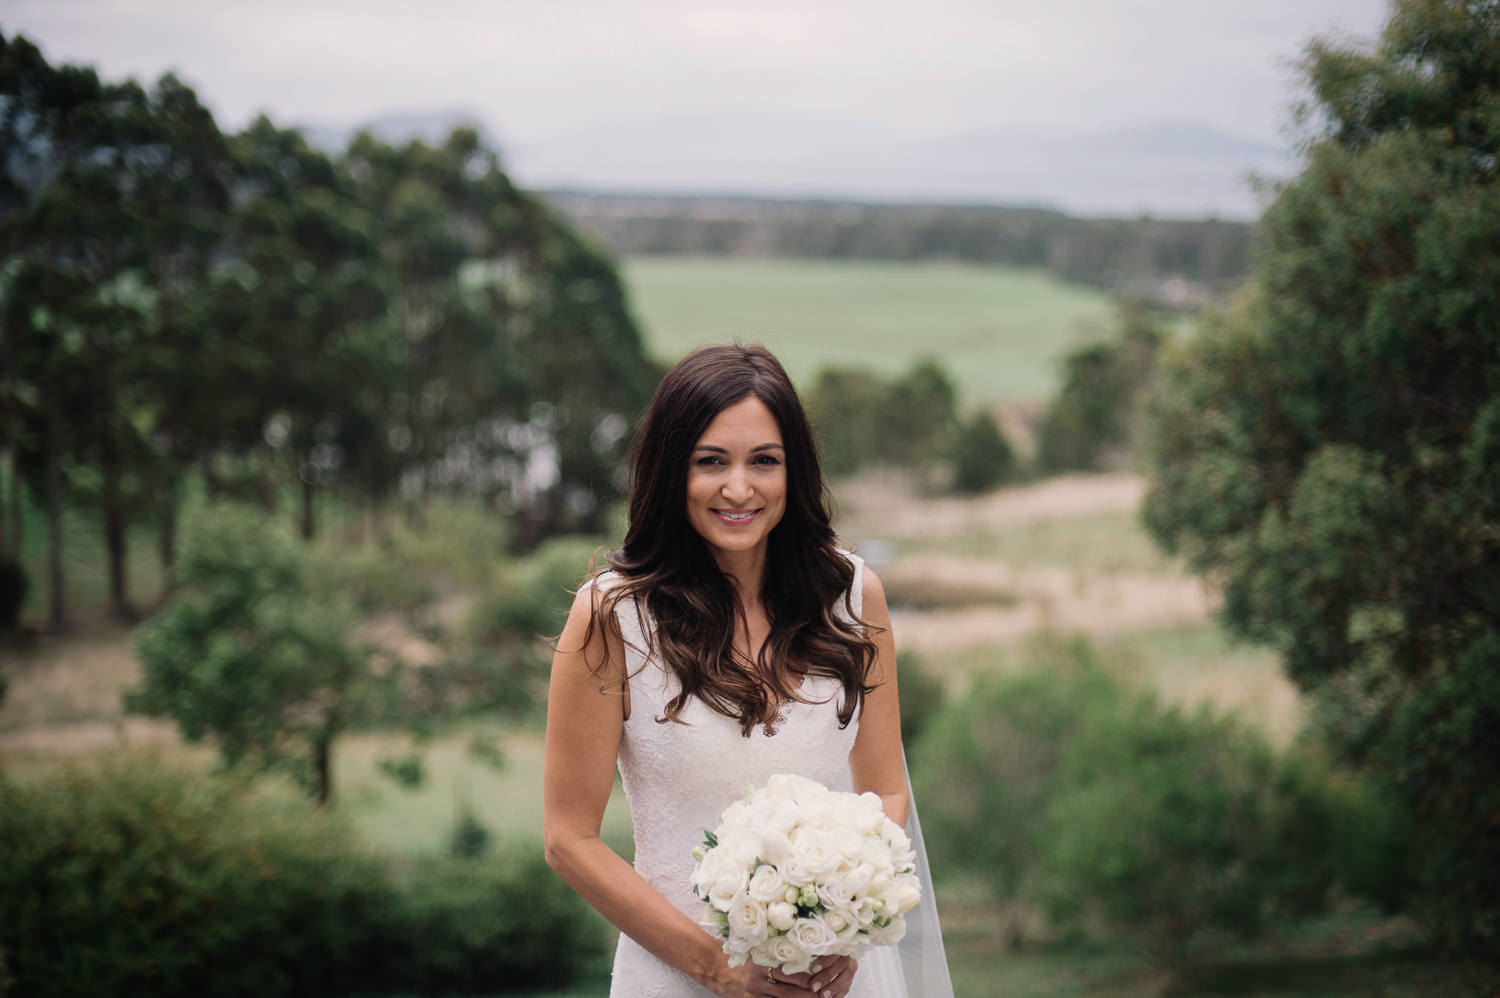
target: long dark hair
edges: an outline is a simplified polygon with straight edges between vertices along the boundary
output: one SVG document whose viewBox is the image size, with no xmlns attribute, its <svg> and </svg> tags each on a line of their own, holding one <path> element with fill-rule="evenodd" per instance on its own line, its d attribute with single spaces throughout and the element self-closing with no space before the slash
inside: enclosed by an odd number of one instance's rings
<svg viewBox="0 0 1500 998">
<path fill-rule="evenodd" d="M 732 345 L 700 348 L 685 356 L 661 381 L 640 423 L 629 454 L 631 476 L 629 524 L 623 547 L 607 556 L 607 566 L 619 575 L 599 604 L 602 618 L 610 622 L 622 600 L 631 600 L 655 628 L 643 628 L 653 652 L 681 686 L 658 721 L 677 721 L 690 699 L 696 696 L 715 711 L 738 720 L 745 736 L 758 724 L 770 722 L 782 700 L 802 700 L 797 690 L 804 675 L 835 677 L 844 689 L 837 712 L 841 725 L 847 725 L 872 687 L 867 680 L 876 649 L 850 602 L 855 567 L 836 547 L 826 487 L 807 415 L 782 365 L 765 347 Z M 687 520 L 685 505 L 691 451 L 717 413 L 752 395 L 766 405 L 781 428 L 788 492 L 785 513 L 769 535 L 766 573 L 760 598 L 771 629 L 754 663 L 734 653 L 737 606 L 732 586 L 704 541 Z M 842 600 L 846 617 L 836 613 Z"/>
</svg>

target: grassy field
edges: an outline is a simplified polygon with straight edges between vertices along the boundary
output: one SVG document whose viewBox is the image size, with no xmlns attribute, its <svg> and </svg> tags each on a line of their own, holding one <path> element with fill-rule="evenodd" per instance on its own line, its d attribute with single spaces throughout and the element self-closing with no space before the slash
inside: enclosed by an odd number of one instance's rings
<svg viewBox="0 0 1500 998">
<path fill-rule="evenodd" d="M 763 343 L 778 355 L 800 386 L 810 385 L 818 370 L 827 365 L 864 366 L 888 374 L 899 372 L 924 355 L 936 356 L 953 377 L 966 401 L 1005 402 L 1045 398 L 1055 385 L 1058 361 L 1068 347 L 1107 328 L 1113 311 L 1108 295 L 1095 290 L 1060 282 L 1039 271 L 947 263 L 640 257 L 625 259 L 623 269 L 633 308 L 654 357 L 669 363 L 696 346 L 733 340 Z"/>
</svg>

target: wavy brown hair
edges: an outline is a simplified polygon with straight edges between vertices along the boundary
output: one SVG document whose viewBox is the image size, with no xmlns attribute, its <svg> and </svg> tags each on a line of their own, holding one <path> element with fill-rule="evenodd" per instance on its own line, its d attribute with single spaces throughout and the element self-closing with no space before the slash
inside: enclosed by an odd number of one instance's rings
<svg viewBox="0 0 1500 998">
<path fill-rule="evenodd" d="M 872 686 L 868 681 L 876 647 L 851 606 L 854 566 L 836 547 L 825 481 L 807 415 L 782 365 L 765 347 L 733 345 L 701 348 L 687 355 L 663 377 L 641 420 L 629 455 L 631 478 L 628 530 L 622 547 L 605 558 L 619 579 L 602 594 L 599 614 L 612 623 L 616 608 L 627 599 L 655 628 L 642 627 L 652 653 L 681 685 L 657 722 L 681 722 L 680 714 L 693 696 L 738 722 L 747 737 L 756 725 L 771 721 L 783 700 L 805 701 L 798 688 L 806 675 L 836 678 L 844 691 L 837 711 L 841 726 L 847 726 Z M 716 415 L 725 408 L 752 396 L 764 403 L 776 419 L 783 438 L 788 492 L 785 513 L 769 535 L 766 572 L 760 596 L 771 630 L 753 662 L 734 651 L 735 624 L 742 615 L 731 584 L 701 536 L 689 524 L 685 509 L 690 453 Z M 847 619 L 835 613 L 842 601 Z"/>
</svg>

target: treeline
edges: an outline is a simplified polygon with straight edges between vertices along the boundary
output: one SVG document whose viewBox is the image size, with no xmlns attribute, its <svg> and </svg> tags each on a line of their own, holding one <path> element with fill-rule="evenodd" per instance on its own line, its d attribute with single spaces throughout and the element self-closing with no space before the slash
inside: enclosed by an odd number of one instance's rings
<svg viewBox="0 0 1500 998">
<path fill-rule="evenodd" d="M 169 74 L 152 86 L 104 81 L 90 67 L 52 66 L 26 38 L 0 38 L 0 372 L 0 565 L 19 552 L 23 490 L 47 513 L 51 539 L 47 587 L 50 625 L 63 624 L 63 508 L 94 510 L 107 541 L 111 609 L 128 616 L 125 531 L 137 521 L 155 523 L 169 579 L 184 480 L 198 474 L 214 496 L 244 496 L 271 506 L 282 493 L 300 492 L 302 534 L 314 535 L 320 497 L 332 491 L 376 514 L 438 494 L 473 494 L 512 519 L 518 548 L 563 531 L 600 529 L 628 420 L 645 401 L 655 378 L 611 263 L 537 199 L 517 189 L 472 131 L 456 130 L 443 145 L 390 146 L 362 133 L 332 158 L 263 116 L 240 133 L 224 134 L 190 88 Z"/>
<path fill-rule="evenodd" d="M 1221 220 L 1087 219 L 1039 208 L 954 205 L 906 205 L 837 201 L 712 197 L 621 195 L 555 191 L 546 193 L 546 200 L 582 229 L 619 254 L 817 257 L 839 259 L 918 260 L 941 259 L 1042 268 L 1062 279 L 1183 306 L 1222 296 L 1242 284 L 1251 266 L 1251 225 Z"/>
</svg>

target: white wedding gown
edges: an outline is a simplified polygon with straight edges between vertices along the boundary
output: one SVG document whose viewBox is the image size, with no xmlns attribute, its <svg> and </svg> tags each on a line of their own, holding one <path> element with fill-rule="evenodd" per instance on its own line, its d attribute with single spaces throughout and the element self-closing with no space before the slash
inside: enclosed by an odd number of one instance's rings
<svg viewBox="0 0 1500 998">
<path fill-rule="evenodd" d="M 680 714 L 684 723 L 657 723 L 678 685 L 657 661 L 645 661 L 643 623 L 632 605 L 623 600 L 617 612 L 625 643 L 630 680 L 630 711 L 619 748 L 618 765 L 634 824 L 635 868 L 654 889 L 697 922 L 701 903 L 691 894 L 692 849 L 702 842 L 704 830 L 716 827 L 724 809 L 751 785 L 762 785 L 776 773 L 796 773 L 835 788 L 849 789 L 849 754 L 857 734 L 858 716 L 841 730 L 836 713 L 842 686 L 828 677 L 809 677 L 800 690 L 807 703 L 788 703 L 775 735 L 768 736 L 758 725 L 746 739 L 737 722 L 693 699 Z M 899 947 L 876 947 L 862 956 L 849 998 L 948 998 L 952 995 L 914 808 L 907 832 L 916 834 L 925 903 L 908 915 L 908 940 Z M 614 962 L 610 998 L 698 998 L 709 993 L 688 976 L 660 960 L 622 933 Z M 851 554 L 855 569 L 852 602 L 857 614 L 861 605 L 863 564 Z M 606 573 L 598 581 L 606 589 L 614 579 Z"/>
</svg>

